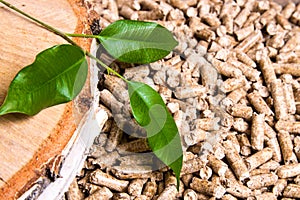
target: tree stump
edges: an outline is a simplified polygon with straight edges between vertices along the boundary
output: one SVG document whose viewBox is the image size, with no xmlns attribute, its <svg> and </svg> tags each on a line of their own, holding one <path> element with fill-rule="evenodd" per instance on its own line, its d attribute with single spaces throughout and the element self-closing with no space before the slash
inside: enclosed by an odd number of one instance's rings
<svg viewBox="0 0 300 200">
<path fill-rule="evenodd" d="M 79 96 L 75 101 L 45 109 L 38 114 L 32 117 L 19 114 L 10 114 L 0 117 L 0 199 L 13 199 L 19 197 L 32 186 L 39 178 L 47 176 L 46 171 L 53 166 L 53 161 L 59 157 L 63 157 L 62 161 L 68 160 L 68 155 L 75 147 L 82 135 L 83 129 L 87 128 L 84 122 L 87 121 L 95 120 L 94 106 L 85 104 L 86 101 L 91 102 L 93 95 L 91 91 L 90 81 L 87 81 L 86 86 Z M 15 12 L 0 4 L 0 15 L 1 21 L 0 26 L 2 38 L 0 45 L 1 52 L 0 57 L 0 103 L 2 105 L 10 83 L 19 70 L 33 62 L 37 54 L 45 49 L 57 44 L 66 43 L 62 38 L 44 29 L 32 21 L 27 19 Z M 11 4 L 40 20 L 45 22 L 65 32 L 72 33 L 82 33 L 86 27 L 86 12 L 83 6 L 78 1 L 72 0 L 33 1 L 9 0 Z M 105 113 L 100 112 L 100 120 L 90 126 L 89 130 L 97 131 L 101 126 L 101 121 L 105 121 Z M 86 39 L 75 40 L 79 45 L 88 50 L 92 40 Z M 76 161 L 79 167 L 84 159 L 83 152 L 85 148 L 79 150 L 82 153 Z M 70 170 L 75 172 L 69 176 L 75 176 L 76 167 L 75 165 Z M 89 144 L 84 144 L 87 149 Z M 90 71 L 90 77 L 94 76 Z M 89 117 L 85 114 L 89 112 Z"/>
</svg>

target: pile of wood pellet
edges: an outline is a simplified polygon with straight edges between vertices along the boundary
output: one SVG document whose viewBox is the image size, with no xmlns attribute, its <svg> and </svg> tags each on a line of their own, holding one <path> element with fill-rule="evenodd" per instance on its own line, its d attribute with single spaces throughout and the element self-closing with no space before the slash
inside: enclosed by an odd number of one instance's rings
<svg viewBox="0 0 300 200">
<path fill-rule="evenodd" d="M 146 65 L 136 66 L 115 62 L 110 65 L 128 79 L 147 83 L 160 93 L 176 122 L 181 136 L 184 159 L 179 190 L 176 189 L 176 179 L 171 170 L 164 166 L 151 154 L 145 138 L 145 133 L 132 118 L 126 86 L 122 80 L 114 76 L 103 75 L 104 81 L 101 85 L 100 106 L 109 113 L 109 119 L 92 147 L 84 167 L 65 195 L 65 199 L 132 199 L 136 200 L 157 199 L 161 200 L 178 199 L 192 200 L 201 199 L 287 199 L 300 199 L 300 41 L 300 4 L 288 3 L 283 6 L 272 1 L 262 0 L 165 0 L 161 1 L 147 0 L 104 0 L 100 1 L 84 0 L 92 18 L 99 18 L 101 27 L 105 27 L 117 19 L 125 19 L 155 21 L 173 32 L 179 44 L 173 52 L 163 60 Z M 100 55 L 104 60 L 107 55 Z"/>
</svg>

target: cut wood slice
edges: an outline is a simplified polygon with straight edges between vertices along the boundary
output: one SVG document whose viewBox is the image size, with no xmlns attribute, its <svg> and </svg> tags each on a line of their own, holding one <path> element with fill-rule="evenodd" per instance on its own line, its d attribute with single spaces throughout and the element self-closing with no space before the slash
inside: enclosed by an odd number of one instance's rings
<svg viewBox="0 0 300 200">
<path fill-rule="evenodd" d="M 18 114 L 10 114 L 0 117 L 0 199 L 12 199 L 38 196 L 45 191 L 51 191 L 44 199 L 56 199 L 67 187 L 80 169 L 85 158 L 84 154 L 88 149 L 94 138 L 100 132 L 101 128 L 107 117 L 105 112 L 98 109 L 97 96 L 97 69 L 94 65 L 90 65 L 90 75 L 84 89 L 74 101 L 49 108 L 32 117 Z M 10 83 L 19 70 L 33 62 L 37 54 L 45 49 L 57 44 L 66 43 L 64 40 L 4 6 L 0 3 L 1 32 L 0 55 L 0 105 L 3 102 Z M 31 15 L 63 31 L 73 33 L 83 33 L 86 11 L 72 0 L 33 1 L 9 0 L 11 4 Z M 84 39 L 75 41 L 85 49 L 89 49 L 91 40 Z M 59 173 L 51 177 L 49 172 Z"/>
</svg>

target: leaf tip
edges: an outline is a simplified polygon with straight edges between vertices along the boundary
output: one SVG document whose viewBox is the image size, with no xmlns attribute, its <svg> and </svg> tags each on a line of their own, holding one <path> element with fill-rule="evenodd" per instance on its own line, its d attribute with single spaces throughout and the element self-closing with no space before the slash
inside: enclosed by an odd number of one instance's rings
<svg viewBox="0 0 300 200">
<path fill-rule="evenodd" d="M 170 163 L 170 168 L 172 169 L 175 174 L 175 175 L 177 182 L 177 190 L 179 190 L 180 182 L 180 176 L 182 167 L 183 159 L 183 155 L 181 155 L 176 161 L 171 164 Z"/>
</svg>

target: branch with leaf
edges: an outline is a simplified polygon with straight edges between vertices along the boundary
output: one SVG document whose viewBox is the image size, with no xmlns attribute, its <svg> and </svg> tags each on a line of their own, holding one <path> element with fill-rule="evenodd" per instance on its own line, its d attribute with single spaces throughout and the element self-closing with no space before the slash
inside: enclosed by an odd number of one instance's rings
<svg viewBox="0 0 300 200">
<path fill-rule="evenodd" d="M 38 54 L 34 62 L 20 70 L 11 83 L 6 98 L 0 108 L 0 115 L 4 115 L 10 113 L 22 113 L 28 115 L 34 115 L 46 108 L 73 100 L 79 93 L 82 89 L 86 81 L 88 70 L 87 57 L 93 59 L 99 64 L 106 69 L 109 74 L 113 74 L 125 81 L 128 85 L 128 89 L 133 116 L 140 125 L 145 128 L 149 145 L 153 152 L 160 160 L 171 168 L 175 174 L 177 179 L 177 187 L 179 186 L 179 182 L 183 156 L 179 132 L 174 120 L 169 112 L 160 95 L 148 85 L 140 82 L 136 82 L 128 80 L 108 66 L 89 52 L 84 50 L 71 39 L 73 37 L 79 37 L 96 38 L 103 46 L 110 55 L 121 62 L 144 64 L 154 62 L 163 58 L 170 53 L 177 44 L 177 42 L 169 31 L 161 25 L 151 22 L 124 20 L 120 20 L 113 23 L 107 27 L 98 35 L 92 35 L 64 33 L 49 25 L 25 13 L 7 2 L 0 0 L 0 2 L 9 8 L 34 21 L 46 29 L 64 38 L 70 44 L 63 44 L 54 46 L 43 51 Z"/>
</svg>

